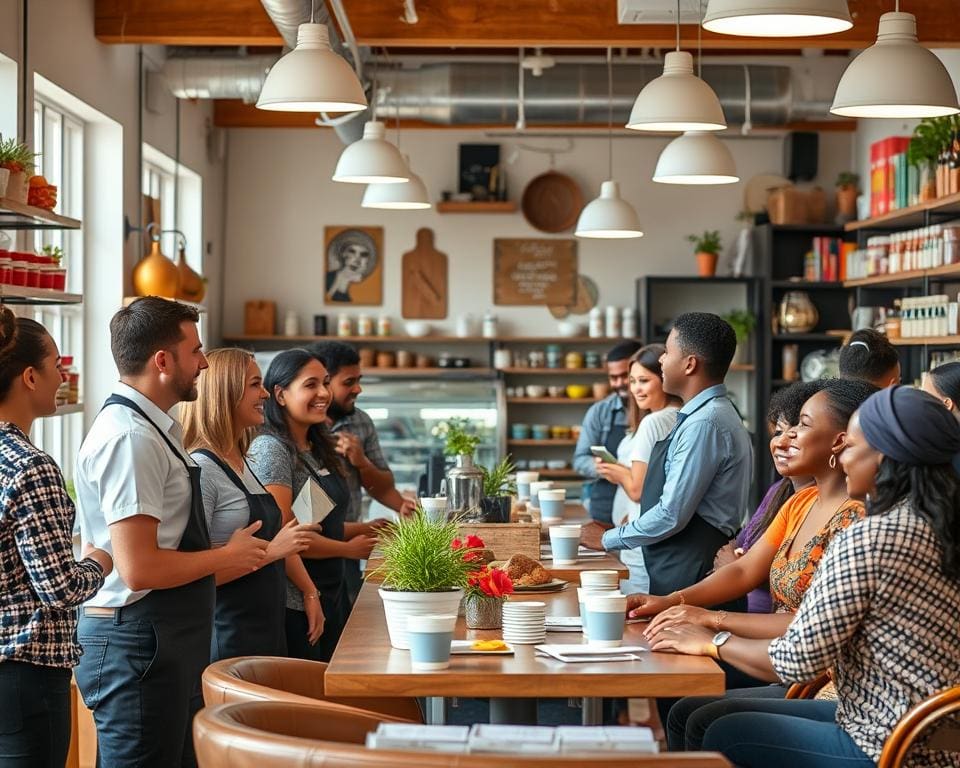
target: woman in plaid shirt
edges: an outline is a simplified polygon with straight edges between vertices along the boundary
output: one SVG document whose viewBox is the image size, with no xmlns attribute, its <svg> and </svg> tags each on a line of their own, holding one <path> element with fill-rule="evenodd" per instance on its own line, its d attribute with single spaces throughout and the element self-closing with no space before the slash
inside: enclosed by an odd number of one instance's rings
<svg viewBox="0 0 960 768">
<path fill-rule="evenodd" d="M 908 387 L 893 387 L 872 395 L 851 419 L 842 458 L 850 496 L 868 499 L 868 517 L 834 538 L 785 636 L 770 642 L 710 633 L 689 624 L 664 630 L 654 639 L 653 649 L 714 656 L 768 681 L 806 682 L 831 669 L 839 701 L 745 701 L 742 711 L 718 718 L 707 730 L 702 748 L 721 752 L 738 766 L 823 767 L 867 768 L 873 766 L 900 717 L 922 700 L 960 681 L 960 625 L 956 619 L 960 598 L 960 501 L 960 424 L 936 397 Z M 904 766 L 958 766 L 960 755 L 931 748 L 923 740 L 909 754 Z"/>
<path fill-rule="evenodd" d="M 74 608 L 98 591 L 113 565 L 109 554 L 94 548 L 78 563 L 73 556 L 72 537 L 75 509 L 65 490 L 60 470 L 50 457 L 33 446 L 28 438 L 34 419 L 55 413 L 57 392 L 61 379 L 58 347 L 44 328 L 33 320 L 15 317 L 8 308 L 0 306 L 0 618 L 0 764 L 6 768 L 63 768 L 70 742 L 70 670 L 77 663 L 81 650 L 75 640 L 76 618 Z"/>
</svg>

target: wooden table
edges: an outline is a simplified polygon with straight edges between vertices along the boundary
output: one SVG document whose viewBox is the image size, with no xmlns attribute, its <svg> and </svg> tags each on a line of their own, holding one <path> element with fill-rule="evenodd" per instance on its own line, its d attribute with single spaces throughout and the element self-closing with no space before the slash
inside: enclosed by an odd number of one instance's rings
<svg viewBox="0 0 960 768">
<path fill-rule="evenodd" d="M 709 658 L 645 652 L 642 661 L 568 664 L 549 658 L 535 656 L 534 645 L 515 645 L 515 655 L 453 655 L 449 669 L 436 671 L 412 671 L 409 651 L 391 648 L 383 608 L 375 584 L 364 584 L 325 675 L 325 692 L 332 696 L 405 696 L 428 697 L 428 723 L 444 722 L 444 697 L 491 697 L 491 721 L 529 721 L 530 703 L 538 697 L 584 697 L 584 724 L 600 723 L 602 697 L 680 697 L 690 695 L 721 695 L 725 689 L 724 672 Z M 511 599 L 544 601 L 549 616 L 579 616 L 575 588 L 569 587 L 562 592 L 539 595 L 525 594 Z M 500 630 L 467 630 L 462 616 L 457 623 L 455 639 L 500 638 Z M 627 625 L 624 640 L 625 645 L 649 646 L 642 635 L 643 624 Z M 581 644 L 581 634 L 568 632 L 547 634 L 547 643 Z"/>
<path fill-rule="evenodd" d="M 600 570 L 616 570 L 620 579 L 626 579 L 629 575 L 629 569 L 612 553 L 608 552 L 600 557 L 580 557 L 576 563 L 569 565 L 554 565 L 552 559 L 540 559 L 544 567 L 553 577 L 570 582 L 574 588 L 580 585 L 580 575 L 583 571 Z M 549 553 L 549 546 L 545 549 L 541 545 L 541 558 L 544 553 Z"/>
</svg>

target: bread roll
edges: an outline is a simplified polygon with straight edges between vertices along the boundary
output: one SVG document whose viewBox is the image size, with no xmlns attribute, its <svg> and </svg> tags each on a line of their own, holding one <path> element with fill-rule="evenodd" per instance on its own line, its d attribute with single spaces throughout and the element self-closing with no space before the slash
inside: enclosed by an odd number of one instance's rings
<svg viewBox="0 0 960 768">
<path fill-rule="evenodd" d="M 541 563 L 523 554 L 514 554 L 507 562 L 504 569 L 513 582 L 515 586 L 533 586 L 545 584 L 551 582 L 551 576 Z"/>
</svg>

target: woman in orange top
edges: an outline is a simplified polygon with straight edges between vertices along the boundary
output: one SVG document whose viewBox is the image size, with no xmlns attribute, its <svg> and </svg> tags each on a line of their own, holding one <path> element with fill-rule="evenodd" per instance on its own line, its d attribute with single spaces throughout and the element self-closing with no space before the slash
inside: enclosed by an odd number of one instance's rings
<svg viewBox="0 0 960 768">
<path fill-rule="evenodd" d="M 799 421 L 786 435 L 789 445 L 785 476 L 812 476 L 816 484 L 797 493 L 784 505 L 761 539 L 738 560 L 718 570 L 693 586 L 666 596 L 631 595 L 627 601 L 630 617 L 655 616 L 645 634 L 650 637 L 673 625 L 689 622 L 719 631 L 728 630 L 742 637 L 777 638 L 786 630 L 824 550 L 835 533 L 864 515 L 863 505 L 847 496 L 845 477 L 836 457 L 844 447 L 846 425 L 850 416 L 877 388 L 863 381 L 833 379 L 803 405 Z M 729 613 L 702 608 L 736 599 L 768 580 L 774 600 L 774 614 Z"/>
</svg>

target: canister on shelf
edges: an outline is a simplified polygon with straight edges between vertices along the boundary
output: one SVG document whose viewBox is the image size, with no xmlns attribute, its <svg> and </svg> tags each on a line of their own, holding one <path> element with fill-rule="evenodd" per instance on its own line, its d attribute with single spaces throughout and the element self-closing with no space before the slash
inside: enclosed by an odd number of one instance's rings
<svg viewBox="0 0 960 768">
<path fill-rule="evenodd" d="M 556 344 L 549 344 L 546 348 L 546 364 L 548 368 L 558 368 L 562 367 L 562 352 L 560 346 Z"/>
<path fill-rule="evenodd" d="M 487 312 L 483 317 L 482 326 L 482 336 L 489 339 L 496 338 L 498 330 L 497 319 L 491 312 Z"/>
<path fill-rule="evenodd" d="M 494 367 L 499 370 L 500 370 L 512 367 L 512 352 L 508 349 L 496 349 L 494 352 Z"/>
<path fill-rule="evenodd" d="M 585 367 L 592 369 L 600 367 L 600 354 L 597 352 L 592 350 L 585 353 Z"/>
<path fill-rule="evenodd" d="M 634 309 L 626 306 L 622 311 L 621 335 L 625 338 L 631 339 L 637 336 L 637 330 L 636 313 Z"/>
<path fill-rule="evenodd" d="M 575 351 L 571 351 L 566 354 L 564 362 L 564 367 L 568 369 L 579 369 L 584 367 L 584 357 L 582 353 Z"/>
<path fill-rule="evenodd" d="M 371 316 L 367 314 L 359 314 L 357 321 L 357 336 L 369 336 L 373 334 L 373 320 Z"/>
<path fill-rule="evenodd" d="M 609 338 L 615 338 L 620 337 L 621 333 L 620 322 L 621 317 L 618 308 L 614 306 L 609 306 L 606 308 L 605 329 L 605 335 Z"/>
<path fill-rule="evenodd" d="M 798 345 L 791 343 L 783 345 L 782 354 L 782 375 L 784 380 L 790 382 L 798 380 Z"/>
<path fill-rule="evenodd" d="M 349 314 L 342 313 L 338 315 L 337 326 L 337 336 L 346 337 L 352 335 L 352 320 Z"/>
<path fill-rule="evenodd" d="M 602 308 L 595 306 L 589 310 L 589 336 L 592 338 L 602 338 L 604 335 L 604 318 Z"/>
<path fill-rule="evenodd" d="M 293 310 L 288 310 L 286 313 L 284 323 L 284 334 L 287 336 L 297 336 L 299 333 L 299 323 L 297 313 Z"/>
<path fill-rule="evenodd" d="M 377 322 L 377 335 L 382 336 L 390 336 L 392 333 L 392 322 L 390 317 L 385 315 L 380 315 Z"/>
</svg>

